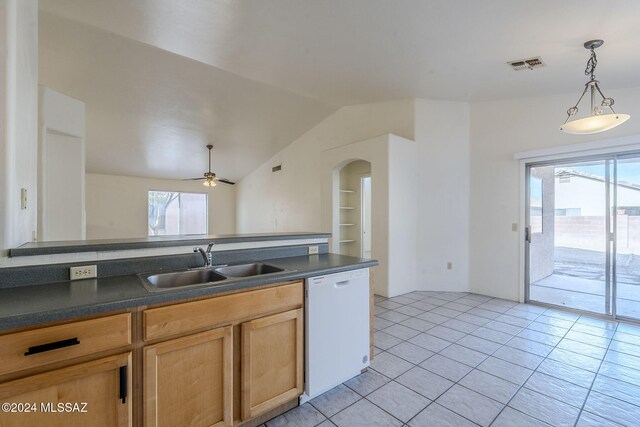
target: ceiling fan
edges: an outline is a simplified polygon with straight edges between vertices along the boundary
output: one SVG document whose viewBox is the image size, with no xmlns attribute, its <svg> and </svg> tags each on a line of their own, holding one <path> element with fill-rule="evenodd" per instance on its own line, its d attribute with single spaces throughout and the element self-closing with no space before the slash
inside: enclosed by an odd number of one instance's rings
<svg viewBox="0 0 640 427">
<path fill-rule="evenodd" d="M 184 180 L 204 180 L 203 185 L 210 187 L 215 187 L 218 181 L 227 184 L 234 185 L 235 183 L 227 179 L 221 178 L 217 178 L 215 173 L 211 172 L 211 151 L 214 145 L 207 145 L 206 147 L 209 151 L 209 166 L 208 171 L 204 173 L 203 177 L 187 179 Z"/>
</svg>

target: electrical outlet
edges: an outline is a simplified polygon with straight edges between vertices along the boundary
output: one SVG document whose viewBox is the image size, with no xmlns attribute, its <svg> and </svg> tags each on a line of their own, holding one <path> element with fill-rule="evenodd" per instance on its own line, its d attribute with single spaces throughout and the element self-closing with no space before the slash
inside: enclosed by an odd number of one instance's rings
<svg viewBox="0 0 640 427">
<path fill-rule="evenodd" d="M 452 270 L 452 262 L 447 262 L 447 270 Z"/>
<path fill-rule="evenodd" d="M 86 265 L 84 266 L 70 267 L 70 280 L 86 279 L 91 278 L 97 278 L 97 265 Z"/>
<path fill-rule="evenodd" d="M 316 245 L 312 245 L 314 246 L 308 246 L 308 254 L 310 255 L 314 254 L 318 254 L 319 252 L 319 247 Z"/>
</svg>

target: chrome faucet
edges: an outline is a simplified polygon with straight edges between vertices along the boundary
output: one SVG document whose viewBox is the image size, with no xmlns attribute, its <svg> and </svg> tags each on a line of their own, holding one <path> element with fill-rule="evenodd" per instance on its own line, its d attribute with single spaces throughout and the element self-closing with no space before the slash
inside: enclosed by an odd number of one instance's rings
<svg viewBox="0 0 640 427">
<path fill-rule="evenodd" d="M 213 265 L 212 259 L 212 255 L 211 251 L 214 244 L 213 242 L 212 242 L 207 245 L 207 247 L 206 251 L 200 247 L 195 247 L 193 248 L 193 252 L 199 252 L 203 259 L 204 264 L 203 267 L 209 267 Z"/>
</svg>

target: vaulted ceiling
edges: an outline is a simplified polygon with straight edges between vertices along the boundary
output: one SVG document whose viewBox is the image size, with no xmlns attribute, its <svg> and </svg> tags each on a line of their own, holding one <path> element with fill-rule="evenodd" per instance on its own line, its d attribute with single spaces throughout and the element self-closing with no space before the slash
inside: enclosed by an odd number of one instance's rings
<svg viewBox="0 0 640 427">
<path fill-rule="evenodd" d="M 180 178 L 200 175 L 206 167 L 206 143 L 214 143 L 214 170 L 221 176 L 238 180 L 341 106 L 394 99 L 420 97 L 472 102 L 479 100 L 579 92 L 585 80 L 582 73 L 588 54 L 581 43 L 594 37 L 606 40 L 599 52 L 598 77 L 606 89 L 640 86 L 640 56 L 635 53 L 640 45 L 640 2 L 634 0 L 604 1 L 438 0 L 108 0 L 40 0 L 40 83 L 86 102 L 88 115 L 87 166 L 90 172 Z M 513 72 L 506 61 L 541 55 L 547 67 L 533 71 Z"/>
</svg>

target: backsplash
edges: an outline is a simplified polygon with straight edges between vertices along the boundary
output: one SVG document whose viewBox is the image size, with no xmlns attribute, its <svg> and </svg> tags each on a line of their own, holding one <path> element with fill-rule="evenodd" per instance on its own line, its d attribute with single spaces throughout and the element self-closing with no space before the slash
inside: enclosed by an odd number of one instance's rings
<svg viewBox="0 0 640 427">
<path fill-rule="evenodd" d="M 88 264 L 97 265 L 98 278 L 135 274 L 144 272 L 177 270 L 202 266 L 203 261 L 200 254 L 188 252 L 186 247 L 183 253 L 167 255 L 149 256 L 147 250 L 137 252 L 138 257 L 101 260 L 84 259 L 79 261 L 50 264 L 26 265 L 11 267 L 0 268 L 0 288 L 6 288 L 33 285 L 41 285 L 69 280 L 69 268 Z M 278 246 L 242 249 L 219 250 L 213 252 L 213 264 L 227 264 L 308 255 L 309 246 L 318 246 L 319 253 L 328 253 L 328 245 L 326 241 L 322 243 L 305 244 L 290 246 Z M 126 252 L 136 252 L 132 250 Z"/>
</svg>

